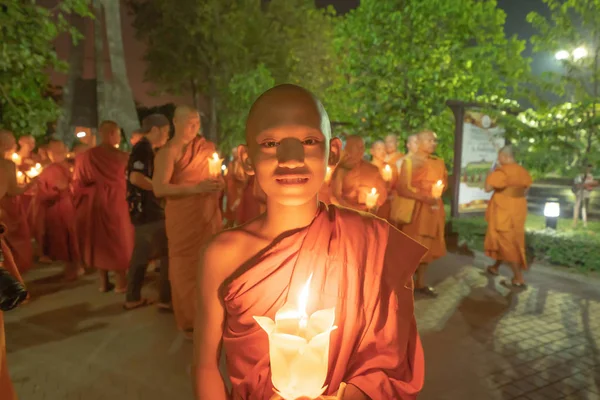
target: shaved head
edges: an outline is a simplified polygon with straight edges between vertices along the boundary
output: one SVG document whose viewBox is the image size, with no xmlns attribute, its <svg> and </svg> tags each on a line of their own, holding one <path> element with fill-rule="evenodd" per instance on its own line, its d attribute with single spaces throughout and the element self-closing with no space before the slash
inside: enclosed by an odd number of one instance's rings
<svg viewBox="0 0 600 400">
<path fill-rule="evenodd" d="M 29 135 L 24 135 L 19 138 L 18 142 L 20 146 L 27 146 L 33 149 L 35 146 L 35 140 L 33 136 Z"/>
<path fill-rule="evenodd" d="M 512 146 L 510 145 L 505 145 L 507 146 L 503 146 L 499 151 L 499 154 L 503 154 L 509 157 L 515 158 L 514 157 L 514 150 Z"/>
<path fill-rule="evenodd" d="M 101 138 L 103 143 L 111 146 L 115 146 L 119 144 L 121 137 L 121 133 L 119 125 L 115 122 L 111 120 L 102 121 L 98 129 Z"/>
<path fill-rule="evenodd" d="M 328 115 L 321 102 L 309 91 L 299 86 L 290 84 L 283 84 L 272 88 L 265 92 L 255 101 L 250 110 L 246 123 L 246 141 L 248 145 L 253 144 L 255 136 L 263 131 L 285 125 L 297 125 L 310 127 L 321 131 L 327 141 L 331 138 L 331 127 Z"/>
<path fill-rule="evenodd" d="M 413 134 L 407 137 L 406 146 L 409 154 L 413 154 L 417 152 L 418 150 L 418 136 L 415 134 Z"/>
<path fill-rule="evenodd" d="M 377 160 L 384 163 L 386 155 L 385 144 L 383 140 L 377 140 L 371 145 L 371 149 L 370 152 L 373 157 L 373 161 Z"/>
<path fill-rule="evenodd" d="M 185 105 L 180 105 L 175 110 L 173 120 L 173 124 L 175 129 L 174 136 L 180 140 L 188 142 L 194 139 L 201 131 L 201 120 L 199 111 L 192 107 Z"/>
<path fill-rule="evenodd" d="M 386 136 L 384 141 L 385 145 L 386 151 L 388 154 L 392 154 L 398 151 L 397 146 L 398 148 L 398 139 L 397 135 L 391 134 L 390 134 Z"/>
<path fill-rule="evenodd" d="M 176 107 L 174 114 L 174 121 L 184 119 L 188 117 L 191 113 L 198 114 L 199 116 L 199 111 L 194 108 L 187 105 L 180 105 Z"/>
<path fill-rule="evenodd" d="M 434 153 L 437 147 L 437 137 L 436 133 L 430 130 L 423 130 L 417 134 L 417 142 L 419 151 L 430 155 Z"/>
<path fill-rule="evenodd" d="M 498 153 L 498 160 L 501 165 L 505 165 L 515 163 L 515 156 L 513 147 L 510 145 L 506 145 L 501 148 Z"/>
<path fill-rule="evenodd" d="M 1 129 L 0 130 L 0 151 L 3 153 L 9 152 L 15 150 L 16 144 L 15 138 L 12 132 L 7 130 Z"/>
</svg>

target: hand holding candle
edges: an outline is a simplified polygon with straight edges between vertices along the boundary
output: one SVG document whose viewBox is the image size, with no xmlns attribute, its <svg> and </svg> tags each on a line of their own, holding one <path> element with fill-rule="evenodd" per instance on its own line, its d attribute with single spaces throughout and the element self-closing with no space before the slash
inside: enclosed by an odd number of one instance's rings
<svg viewBox="0 0 600 400">
<path fill-rule="evenodd" d="M 377 188 L 372 188 L 370 192 L 366 194 L 365 206 L 366 204 L 367 209 L 372 209 L 377 205 L 378 197 L 379 199 L 379 194 L 376 189 Z"/>
<path fill-rule="evenodd" d="M 442 180 L 438 180 L 432 187 L 432 194 L 431 194 L 433 198 L 437 199 L 441 198 L 444 189 L 444 185 Z"/>
<path fill-rule="evenodd" d="M 223 159 L 220 159 L 218 153 L 214 152 L 216 153 L 213 153 L 212 157 L 208 159 L 209 167 L 209 174 L 211 178 L 215 179 L 219 177 L 221 173 L 221 170 Z"/>
<path fill-rule="evenodd" d="M 21 158 L 19 154 L 15 152 L 14 152 L 11 157 L 12 161 L 17 165 L 20 165 L 21 163 Z"/>
<path fill-rule="evenodd" d="M 381 173 L 383 178 L 387 183 L 391 182 L 392 178 L 392 170 L 389 164 L 386 164 Z"/>
<path fill-rule="evenodd" d="M 277 394 L 284 400 L 294 400 L 300 398 L 318 399 L 328 387 L 324 386 L 328 371 L 328 361 L 330 332 L 334 330 L 335 309 L 318 310 L 308 317 L 306 311 L 310 289 L 311 275 L 301 291 L 296 309 L 286 303 L 276 314 L 274 321 L 267 317 L 253 316 L 259 325 L 269 335 L 269 347 L 272 382 Z"/>
</svg>

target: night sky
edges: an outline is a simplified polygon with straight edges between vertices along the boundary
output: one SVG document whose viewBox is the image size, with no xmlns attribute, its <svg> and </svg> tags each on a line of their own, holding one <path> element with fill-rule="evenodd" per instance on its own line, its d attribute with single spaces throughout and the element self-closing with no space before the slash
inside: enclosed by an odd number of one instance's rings
<svg viewBox="0 0 600 400">
<path fill-rule="evenodd" d="M 122 5 L 121 10 L 123 40 L 128 72 L 128 79 L 133 91 L 136 101 L 147 106 L 160 105 L 169 102 L 189 102 L 189 99 L 172 96 L 152 96 L 151 92 L 155 90 L 154 85 L 143 80 L 143 72 L 145 68 L 143 58 L 145 46 L 134 37 L 135 33 L 132 25 L 132 19 L 124 5 L 124 0 L 120 0 Z M 498 0 L 499 6 L 505 10 L 507 14 L 506 31 L 509 36 L 515 34 L 524 39 L 529 38 L 534 32 L 525 19 L 527 14 L 531 11 L 546 12 L 546 8 L 542 0 Z M 89 39 L 86 45 L 86 58 L 84 78 L 94 78 L 93 23 L 89 22 L 86 35 Z M 315 0 L 318 6 L 332 5 L 341 13 L 346 12 L 358 6 L 360 0 Z M 537 56 L 534 60 L 532 66 L 533 70 L 538 73 L 545 70 L 558 68 L 558 65 L 551 54 L 544 57 Z M 62 37 L 55 44 L 60 57 L 66 60 L 71 45 L 67 37 Z M 55 84 L 62 85 L 66 84 L 66 76 L 59 74 L 53 74 L 52 79 Z M 55 4 L 56 0 L 38 0 L 39 3 L 49 6 Z M 530 55 L 529 48 L 526 55 Z"/>
</svg>

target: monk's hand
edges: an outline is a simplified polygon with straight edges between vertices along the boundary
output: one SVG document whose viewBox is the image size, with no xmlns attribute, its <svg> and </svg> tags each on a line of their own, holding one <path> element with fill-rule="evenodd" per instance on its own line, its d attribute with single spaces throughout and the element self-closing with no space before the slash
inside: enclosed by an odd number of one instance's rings
<svg viewBox="0 0 600 400">
<path fill-rule="evenodd" d="M 433 197 L 425 196 L 424 196 L 421 201 L 429 205 L 434 206 L 438 204 L 438 199 Z"/>
<path fill-rule="evenodd" d="M 194 187 L 194 193 L 199 193 L 197 194 L 206 193 L 215 193 L 219 191 L 223 188 L 223 186 L 219 180 L 209 179 L 202 181 Z"/>
</svg>

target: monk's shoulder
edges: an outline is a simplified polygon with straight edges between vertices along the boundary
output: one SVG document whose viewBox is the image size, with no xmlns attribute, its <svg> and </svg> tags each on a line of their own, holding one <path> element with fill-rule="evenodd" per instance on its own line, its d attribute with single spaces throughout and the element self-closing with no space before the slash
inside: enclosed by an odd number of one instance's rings
<svg viewBox="0 0 600 400">
<path fill-rule="evenodd" d="M 388 229 L 388 223 L 384 220 L 370 213 L 354 210 L 349 208 L 332 205 L 330 205 L 330 213 L 332 213 L 340 226 L 340 231 L 346 233 L 352 234 L 357 233 L 366 237 L 372 237 L 377 231 L 386 230 Z"/>
<path fill-rule="evenodd" d="M 232 274 L 246 259 L 247 255 L 251 252 L 250 248 L 255 238 L 249 231 L 242 226 L 222 231 L 215 235 L 204 247 L 202 254 L 203 265 L 207 266 L 211 269 L 218 265 L 219 271 L 219 279 L 223 280 Z"/>
</svg>

